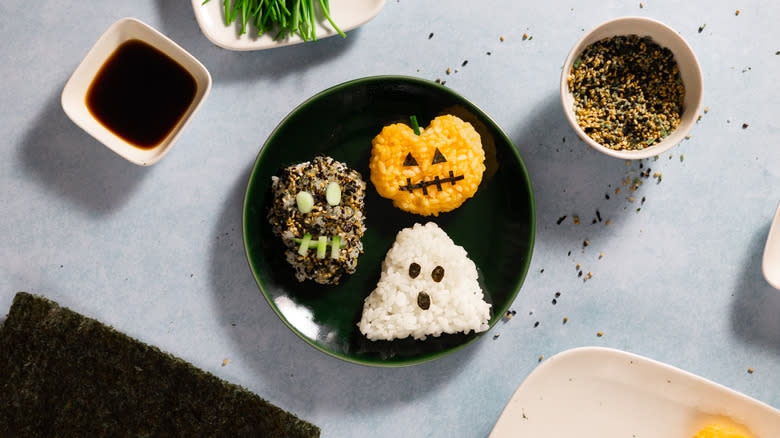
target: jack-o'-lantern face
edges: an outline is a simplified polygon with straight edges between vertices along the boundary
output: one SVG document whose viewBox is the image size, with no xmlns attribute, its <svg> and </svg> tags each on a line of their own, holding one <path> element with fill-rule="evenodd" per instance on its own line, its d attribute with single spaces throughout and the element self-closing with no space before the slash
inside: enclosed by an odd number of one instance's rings
<svg viewBox="0 0 780 438">
<path fill-rule="evenodd" d="M 371 180 L 380 195 L 393 200 L 394 205 L 402 210 L 426 216 L 453 210 L 474 195 L 482 179 L 485 155 L 479 135 L 471 125 L 452 115 L 438 116 L 418 135 L 407 125 L 399 123 L 384 127 L 381 133 L 374 138 L 370 162 Z"/>
</svg>

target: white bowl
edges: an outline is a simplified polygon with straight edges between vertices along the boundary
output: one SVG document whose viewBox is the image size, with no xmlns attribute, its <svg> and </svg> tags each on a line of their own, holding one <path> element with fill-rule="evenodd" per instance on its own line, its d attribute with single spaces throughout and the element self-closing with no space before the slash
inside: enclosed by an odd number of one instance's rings
<svg viewBox="0 0 780 438">
<path fill-rule="evenodd" d="M 61 104 L 66 114 L 81 128 L 116 153 L 135 164 L 145 166 L 154 164 L 164 157 L 176 142 L 193 116 L 203 103 L 211 89 L 212 79 L 206 68 L 195 58 L 174 42 L 153 28 L 134 18 L 122 18 L 110 26 L 92 47 L 66 83 L 61 96 Z M 195 81 L 195 96 L 169 134 L 154 148 L 140 148 L 128 142 L 101 124 L 89 110 L 86 101 L 87 93 L 92 82 L 104 64 L 118 47 L 129 40 L 139 40 L 152 46 L 172 59 L 190 73 Z"/>
<path fill-rule="evenodd" d="M 667 151 L 681 142 L 690 131 L 697 121 L 701 105 L 703 88 L 701 71 L 697 58 L 688 44 L 675 30 L 658 21 L 642 17 L 622 17 L 605 22 L 586 33 L 574 46 L 569 53 L 564 63 L 560 83 L 561 102 L 567 118 L 579 137 L 594 149 L 614 157 L 631 160 L 652 157 Z M 685 90 L 683 110 L 678 127 L 660 142 L 640 150 L 615 150 L 604 146 L 591 139 L 578 124 L 573 110 L 574 100 L 573 94 L 569 89 L 567 79 L 575 61 L 587 46 L 600 40 L 619 35 L 637 35 L 641 37 L 649 37 L 657 44 L 668 49 L 672 52 L 677 63 Z"/>
</svg>

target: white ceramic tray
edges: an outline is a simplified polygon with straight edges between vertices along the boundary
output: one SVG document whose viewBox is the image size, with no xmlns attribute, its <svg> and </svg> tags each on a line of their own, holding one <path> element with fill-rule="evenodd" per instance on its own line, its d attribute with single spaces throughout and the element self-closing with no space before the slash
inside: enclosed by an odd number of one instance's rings
<svg viewBox="0 0 780 438">
<path fill-rule="evenodd" d="M 490 438 L 518 437 L 643 438 L 690 438 L 709 423 L 726 424 L 756 438 L 774 438 L 780 433 L 780 411 L 728 388 L 668 365 L 629 353 L 605 348 L 583 347 L 559 353 L 538 366 L 522 383 L 511 398 L 491 433 Z"/>
</svg>

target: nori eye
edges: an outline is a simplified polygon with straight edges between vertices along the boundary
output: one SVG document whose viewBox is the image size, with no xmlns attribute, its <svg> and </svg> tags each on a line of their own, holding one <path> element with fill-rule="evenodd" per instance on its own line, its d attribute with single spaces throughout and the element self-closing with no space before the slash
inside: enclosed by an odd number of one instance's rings
<svg viewBox="0 0 780 438">
<path fill-rule="evenodd" d="M 438 148 L 437 147 L 431 164 L 436 164 L 444 162 L 447 162 L 447 160 Z"/>
<path fill-rule="evenodd" d="M 403 166 L 418 166 L 416 159 L 412 156 L 411 152 L 409 152 L 406 157 L 403 163 Z"/>
<path fill-rule="evenodd" d="M 441 282 L 444 276 L 444 268 L 440 266 L 436 266 L 433 270 L 431 274 L 432 279 L 436 282 Z"/>
<path fill-rule="evenodd" d="M 415 278 L 420 274 L 421 270 L 421 266 L 418 264 L 414 262 L 410 264 L 408 273 L 411 278 Z"/>
<path fill-rule="evenodd" d="M 417 299 L 417 303 L 419 307 L 423 310 L 428 310 L 430 307 L 431 302 L 430 297 L 427 293 L 426 293 L 422 291 L 418 293 Z"/>
</svg>

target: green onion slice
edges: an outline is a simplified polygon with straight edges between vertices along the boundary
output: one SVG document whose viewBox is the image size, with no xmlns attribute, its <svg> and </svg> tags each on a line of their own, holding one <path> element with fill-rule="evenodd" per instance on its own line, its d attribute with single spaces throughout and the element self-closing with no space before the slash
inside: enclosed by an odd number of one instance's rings
<svg viewBox="0 0 780 438">
<path fill-rule="evenodd" d="M 339 250 L 341 246 L 340 237 L 341 236 L 333 236 L 331 243 L 331 258 L 336 259 L 338 259 L 339 255 Z"/>
<path fill-rule="evenodd" d="M 326 253 L 327 241 L 327 237 L 323 236 L 320 236 L 318 240 L 317 251 L 317 257 L 321 259 L 325 258 Z"/>
<path fill-rule="evenodd" d="M 420 134 L 420 128 L 417 119 L 415 115 L 412 115 L 411 117 L 410 115 L 410 119 L 414 133 L 419 136 Z"/>
<path fill-rule="evenodd" d="M 309 244 L 311 240 L 312 236 L 310 234 L 306 233 L 300 241 L 300 245 L 298 250 L 298 254 L 302 256 L 305 256 L 309 248 Z"/>
</svg>

